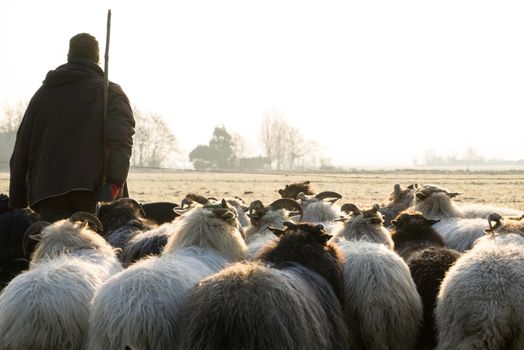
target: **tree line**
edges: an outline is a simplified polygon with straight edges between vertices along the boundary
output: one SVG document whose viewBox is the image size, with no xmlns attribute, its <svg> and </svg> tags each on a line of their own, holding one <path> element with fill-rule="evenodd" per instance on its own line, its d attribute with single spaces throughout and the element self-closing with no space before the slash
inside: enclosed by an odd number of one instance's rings
<svg viewBox="0 0 524 350">
<path fill-rule="evenodd" d="M 135 106 L 133 111 L 136 124 L 133 149 L 131 160 L 131 165 L 137 167 L 148 167 L 152 168 L 173 167 L 174 159 L 187 158 L 196 170 L 279 170 L 318 169 L 329 164 L 328 160 L 322 159 L 319 155 L 319 145 L 305 138 L 299 129 L 289 124 L 280 113 L 269 113 L 264 116 L 260 125 L 260 154 L 253 154 L 248 151 L 247 142 L 240 134 L 228 132 L 225 126 L 216 126 L 208 143 L 204 145 L 198 145 L 186 155 L 180 150 L 175 136 L 163 116 L 157 113 L 144 111 Z M 5 163 L 9 161 L 14 146 L 17 131 L 28 104 L 20 101 L 6 106 L 0 119 L 0 163 Z"/>
</svg>

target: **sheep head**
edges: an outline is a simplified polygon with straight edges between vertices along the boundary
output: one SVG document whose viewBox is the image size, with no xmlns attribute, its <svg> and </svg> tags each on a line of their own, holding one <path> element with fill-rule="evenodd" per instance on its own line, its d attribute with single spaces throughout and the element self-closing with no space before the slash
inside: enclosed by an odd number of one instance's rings
<svg viewBox="0 0 524 350">
<path fill-rule="evenodd" d="M 345 203 L 341 208 L 342 211 L 351 216 L 355 219 L 355 218 L 359 218 L 359 221 L 363 221 L 367 224 L 382 225 L 384 221 L 382 215 L 379 211 L 380 207 L 377 203 L 371 209 L 367 210 L 362 210 L 358 208 L 355 204 L 349 203 Z"/>
<path fill-rule="evenodd" d="M 400 213 L 392 222 L 393 228 L 399 231 L 411 231 L 420 229 L 422 230 L 431 226 L 441 221 L 439 220 L 433 220 L 425 218 L 420 212 L 411 210 L 407 210 Z"/>
<path fill-rule="evenodd" d="M 67 220 L 61 220 L 44 227 L 40 233 L 29 237 L 32 239 L 38 240 L 39 242 L 31 258 L 31 262 L 35 262 L 45 257 L 55 257 L 64 254 L 70 254 L 76 251 L 89 250 L 96 250 L 111 255 L 115 254 L 113 248 L 102 237 L 92 230 L 88 229 L 87 225 L 81 224 Z"/>
<path fill-rule="evenodd" d="M 273 264 L 275 266 L 286 266 L 290 263 L 298 264 L 308 268 L 322 276 L 331 284 L 335 293 L 341 302 L 343 301 L 343 289 L 342 278 L 341 256 L 336 245 L 327 242 L 333 237 L 325 232 L 323 225 L 319 224 L 285 222 L 283 230 L 271 228 L 274 233 L 280 236 L 278 240 L 265 246 L 259 256 L 260 260 Z"/>
<path fill-rule="evenodd" d="M 237 223 L 238 214 L 235 208 L 231 205 L 224 199 L 219 203 L 213 202 L 209 202 L 202 207 L 212 212 L 215 217 L 222 220 L 227 223 L 232 224 Z"/>
<path fill-rule="evenodd" d="M 246 213 L 248 212 L 249 208 L 250 207 L 246 205 L 244 200 L 240 197 L 236 196 L 235 197 L 227 199 L 228 203 L 234 206 L 237 210 L 240 209 Z"/>
<path fill-rule="evenodd" d="M 113 231 L 125 225 L 129 222 L 134 220 L 137 221 L 146 221 L 145 216 L 145 212 L 139 203 L 133 199 L 129 198 L 124 198 L 108 203 L 101 203 L 97 208 L 97 216 L 101 223 L 105 233 Z"/>
<path fill-rule="evenodd" d="M 450 198 L 454 198 L 462 193 L 454 192 L 449 192 L 447 189 L 439 187 L 435 185 L 432 185 L 428 184 L 416 189 L 415 193 L 415 197 L 420 201 L 424 201 L 432 195 L 436 193 L 444 193 Z"/>
<path fill-rule="evenodd" d="M 307 195 L 313 195 L 317 192 L 311 187 L 310 181 L 303 181 L 305 182 L 300 182 L 287 185 L 286 184 L 284 189 L 279 189 L 278 192 L 281 196 L 283 198 L 285 198 L 298 199 L 298 195 L 299 193 L 303 193 Z"/>
<path fill-rule="evenodd" d="M 256 200 L 251 203 L 249 207 L 248 216 L 253 226 L 258 226 L 263 218 L 268 212 L 273 211 L 284 209 L 290 212 L 290 216 L 294 214 L 299 215 L 299 222 L 302 218 L 303 212 L 302 206 L 296 201 L 292 199 L 288 198 L 282 198 L 276 200 L 266 207 L 260 200 Z"/>
<path fill-rule="evenodd" d="M 90 213 L 81 211 L 73 214 L 69 219 L 69 221 L 74 222 L 85 223 L 87 227 L 93 231 L 98 233 L 101 234 L 103 233 L 103 226 L 99 219 L 94 215 Z"/>
<path fill-rule="evenodd" d="M 308 204 L 321 201 L 325 201 L 331 204 L 332 205 L 342 197 L 339 193 L 332 191 L 325 191 L 315 195 L 308 195 L 302 192 L 297 195 L 297 197 L 301 202 L 303 206 L 307 206 Z"/>
<path fill-rule="evenodd" d="M 280 229 L 273 227 L 267 227 L 278 237 L 282 237 L 287 234 L 301 234 L 306 236 L 314 240 L 318 243 L 325 244 L 333 237 L 326 233 L 323 225 L 321 224 L 301 223 L 297 224 L 293 222 L 287 221 L 283 223 L 285 227 L 284 229 Z"/>
</svg>

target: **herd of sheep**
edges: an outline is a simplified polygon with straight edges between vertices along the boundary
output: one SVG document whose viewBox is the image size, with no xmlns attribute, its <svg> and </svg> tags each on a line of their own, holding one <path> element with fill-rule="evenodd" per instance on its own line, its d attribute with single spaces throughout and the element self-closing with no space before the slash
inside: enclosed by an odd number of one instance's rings
<svg viewBox="0 0 524 350">
<path fill-rule="evenodd" d="M 394 350 L 455 349 L 524 350 L 524 213 L 518 210 L 482 205 L 458 205 L 453 199 L 457 194 L 435 185 L 411 186 L 404 188 L 398 185 L 382 204 L 363 210 L 353 203 L 337 204 L 342 196 L 332 191 L 316 192 L 308 181 L 289 185 L 279 191 L 281 198 L 267 205 L 257 200 L 248 205 L 239 198 L 218 199 L 188 194 L 172 214 L 175 219 L 151 221 L 142 206 L 130 198 L 100 205 L 96 215 L 81 213 L 55 223 L 37 223 L 26 232 L 25 249 L 32 250 L 30 268 L 16 276 L 0 294 L 0 350 L 89 349 L 95 350 L 220 349 L 330 349 Z"/>
</svg>

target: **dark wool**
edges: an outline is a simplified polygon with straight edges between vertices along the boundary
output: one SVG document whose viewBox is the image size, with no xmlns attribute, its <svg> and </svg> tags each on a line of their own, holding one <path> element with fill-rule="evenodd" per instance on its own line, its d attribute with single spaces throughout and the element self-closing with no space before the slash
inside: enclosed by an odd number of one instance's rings
<svg viewBox="0 0 524 350">
<path fill-rule="evenodd" d="M 316 192 L 313 188 L 310 183 L 310 181 L 305 181 L 301 183 L 295 183 L 288 185 L 286 185 L 284 189 L 281 189 L 278 191 L 282 198 L 286 198 L 297 199 L 299 193 L 303 193 L 307 195 L 314 195 L 317 193 Z"/>
<path fill-rule="evenodd" d="M 320 276 L 298 265 L 291 266 L 289 271 L 266 267 L 259 263 L 236 263 L 219 273 L 204 280 L 192 289 L 186 298 L 178 317 L 178 327 L 176 333 L 177 349 L 244 349 L 248 350 L 297 349 L 347 349 L 347 336 L 340 306 L 329 285 Z M 314 288 L 304 278 L 317 279 Z M 324 299 L 319 301 L 319 294 Z M 320 289 L 317 282 L 322 283 Z"/>
<path fill-rule="evenodd" d="M 293 229 L 288 228 L 278 242 L 265 247 L 258 263 L 238 263 L 203 281 L 190 292 L 180 313 L 176 336 L 179 349 L 346 349 L 348 344 L 347 329 L 343 317 L 341 305 L 342 290 L 342 274 L 338 251 L 335 247 L 325 244 L 331 236 L 325 234 L 322 225 L 300 224 Z"/>
<path fill-rule="evenodd" d="M 167 242 L 170 235 L 164 232 L 158 233 L 153 232 L 152 234 L 146 232 L 142 234 L 134 236 L 123 249 L 120 257 L 123 264 L 126 267 L 148 256 L 159 255 L 161 254 Z"/>
<path fill-rule="evenodd" d="M 154 227 L 155 225 L 144 218 L 143 212 L 141 207 L 135 200 L 128 198 L 123 198 L 113 202 L 104 204 L 103 203 L 98 212 L 98 217 L 102 224 L 104 229 L 104 234 L 107 235 L 116 230 L 134 221 L 136 222 L 134 227 L 141 230 L 146 230 Z"/>
<path fill-rule="evenodd" d="M 298 231 L 284 234 L 279 241 L 268 244 L 263 250 L 259 256 L 260 260 L 271 263 L 273 267 L 278 268 L 285 267 L 286 263 L 297 263 L 310 269 L 326 279 L 331 285 L 335 294 L 342 305 L 343 301 L 343 282 L 341 258 L 341 254 L 335 244 L 325 244 L 330 236 L 326 234 L 320 225 L 303 223 L 298 225 L 300 229 Z"/>
<path fill-rule="evenodd" d="M 431 226 L 435 221 L 426 219 L 423 215 L 418 212 L 412 211 L 404 211 L 395 218 L 392 229 L 390 230 L 396 251 L 404 260 L 408 259 L 410 254 L 412 254 L 418 250 L 428 247 L 445 247 L 445 244 L 442 238 Z"/>
<path fill-rule="evenodd" d="M 443 239 L 431 226 L 437 221 L 426 219 L 420 212 L 407 210 L 401 213 L 393 221 L 392 236 L 397 253 L 406 261 L 423 303 L 423 322 L 417 340 L 417 349 L 431 349 L 436 346 L 437 336 L 435 328 L 434 311 L 436 298 L 442 281 L 446 273 L 460 255 L 456 250 L 446 249 Z"/>
<path fill-rule="evenodd" d="M 435 327 L 434 311 L 436 299 L 440 288 L 441 283 L 446 273 L 460 256 L 460 253 L 451 249 L 439 247 L 430 247 L 415 252 L 408 258 L 407 263 L 410 269 L 411 274 L 423 303 L 423 311 L 424 317 L 417 341 L 417 349 L 434 349 L 437 343 L 437 333 Z"/>
</svg>

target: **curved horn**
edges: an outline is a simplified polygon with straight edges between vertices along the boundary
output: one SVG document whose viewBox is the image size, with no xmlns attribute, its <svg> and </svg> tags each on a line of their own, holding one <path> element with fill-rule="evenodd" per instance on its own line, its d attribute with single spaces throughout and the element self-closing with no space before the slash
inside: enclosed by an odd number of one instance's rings
<svg viewBox="0 0 524 350">
<path fill-rule="evenodd" d="M 269 226 L 267 226 L 267 230 L 268 229 L 272 232 L 278 237 L 280 237 L 284 235 L 286 230 L 283 230 L 275 227 Z"/>
<path fill-rule="evenodd" d="M 194 193 L 188 193 L 185 198 L 187 198 L 202 205 L 208 204 L 210 200 L 207 198 L 200 195 L 198 195 Z"/>
<path fill-rule="evenodd" d="M 289 211 L 297 210 L 299 213 L 299 217 L 300 217 L 299 221 L 301 221 L 303 216 L 303 209 L 301 205 L 301 204 L 294 200 L 289 198 L 282 198 L 276 200 L 268 206 L 273 210 L 284 209 L 285 209 Z"/>
<path fill-rule="evenodd" d="M 299 227 L 296 223 L 288 221 L 286 221 L 282 224 L 285 226 L 289 229 L 294 230 L 298 229 Z"/>
<path fill-rule="evenodd" d="M 132 202 L 139 211 L 140 214 L 143 218 L 146 217 L 146 214 L 141 204 L 140 204 L 135 200 L 131 198 L 128 198 L 128 200 Z"/>
<path fill-rule="evenodd" d="M 325 191 L 320 193 L 315 196 L 317 198 L 323 200 L 327 198 L 332 198 L 341 199 L 342 197 L 343 196 L 338 193 L 333 191 Z"/>
<path fill-rule="evenodd" d="M 73 214 L 69 219 L 69 221 L 74 222 L 79 222 L 77 221 L 83 222 L 87 222 L 90 228 L 95 231 L 98 232 L 103 232 L 103 226 L 99 219 L 94 215 L 90 213 L 81 211 Z"/>
<path fill-rule="evenodd" d="M 362 212 L 355 204 L 349 203 L 345 203 L 347 204 L 342 205 L 341 210 L 346 213 L 349 214 L 353 213 L 352 212 L 356 215 L 358 215 L 362 213 Z"/>
<path fill-rule="evenodd" d="M 401 189 L 400 184 L 395 184 L 394 187 L 394 198 L 395 200 L 399 200 L 400 198 L 401 193 Z"/>
<path fill-rule="evenodd" d="M 251 216 L 254 210 L 258 210 L 259 209 L 264 208 L 264 207 L 263 203 L 259 200 L 254 200 L 256 201 L 251 202 L 249 208 L 249 213 L 248 211 L 249 216 Z"/>
<path fill-rule="evenodd" d="M 500 227 L 502 224 L 502 216 L 501 216 L 497 213 L 492 213 L 488 215 L 488 223 L 490 228 L 484 230 L 485 233 L 489 233 L 494 234 L 496 229 Z M 495 222 L 495 225 L 492 225 L 492 222 Z"/>
<path fill-rule="evenodd" d="M 191 199 L 186 197 L 184 198 L 183 198 L 181 202 L 179 210 L 180 209 L 187 209 L 186 206 L 188 207 L 192 205 L 195 202 Z"/>
</svg>

